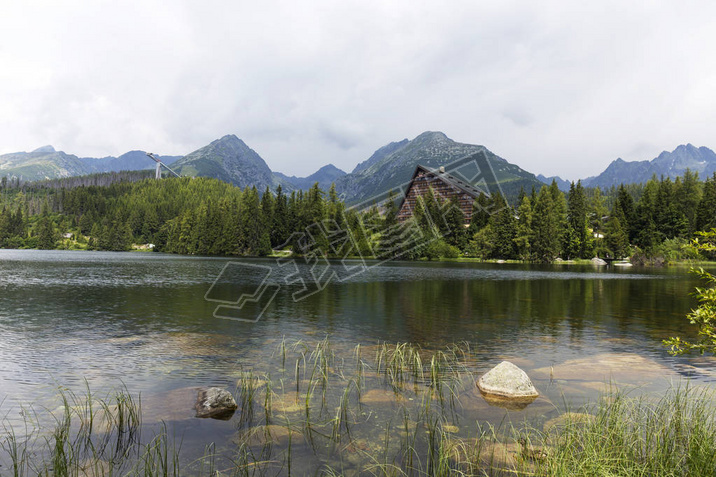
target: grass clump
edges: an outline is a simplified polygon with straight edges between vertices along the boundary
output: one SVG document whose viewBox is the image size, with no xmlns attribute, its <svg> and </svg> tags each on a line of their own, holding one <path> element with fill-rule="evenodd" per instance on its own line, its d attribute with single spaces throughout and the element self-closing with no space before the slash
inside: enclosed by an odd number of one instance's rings
<svg viewBox="0 0 716 477">
<path fill-rule="evenodd" d="M 716 472 L 716 422 L 714 418 L 714 407 L 713 392 L 709 390 L 683 387 L 669 389 L 657 402 L 647 396 L 631 398 L 623 392 L 615 391 L 606 394 L 594 410 L 594 419 L 566 419 L 563 426 L 556 432 L 547 432 L 542 437 L 543 441 L 552 445 L 549 456 L 542 461 L 538 475 L 591 476 L 599 475 L 620 476 L 713 476 Z"/>
</svg>

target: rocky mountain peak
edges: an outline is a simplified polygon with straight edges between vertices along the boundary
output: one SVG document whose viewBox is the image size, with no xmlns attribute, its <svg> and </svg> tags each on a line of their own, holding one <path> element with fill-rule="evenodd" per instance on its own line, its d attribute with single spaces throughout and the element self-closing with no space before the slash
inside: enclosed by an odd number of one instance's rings
<svg viewBox="0 0 716 477">
<path fill-rule="evenodd" d="M 45 145 L 32 151 L 32 153 L 52 153 L 56 152 L 56 151 L 53 146 L 49 145 Z"/>
<path fill-rule="evenodd" d="M 444 143 L 449 141 L 452 142 L 452 140 L 446 136 L 443 132 L 437 131 L 425 131 L 416 137 L 412 142 L 418 144 L 423 144 L 434 143 L 439 144 Z"/>
</svg>

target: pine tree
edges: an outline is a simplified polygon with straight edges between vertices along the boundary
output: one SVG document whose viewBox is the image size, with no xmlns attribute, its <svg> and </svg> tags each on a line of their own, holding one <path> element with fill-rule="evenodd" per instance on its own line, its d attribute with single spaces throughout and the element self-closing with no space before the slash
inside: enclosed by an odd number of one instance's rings
<svg viewBox="0 0 716 477">
<path fill-rule="evenodd" d="M 607 223 L 605 229 L 605 238 L 607 247 L 612 253 L 614 258 L 621 258 L 627 255 L 629 242 L 628 241 L 628 235 L 626 231 L 622 226 L 619 216 L 621 214 L 612 214 Z"/>
<path fill-rule="evenodd" d="M 558 225 L 557 217 L 554 213 L 554 205 L 551 192 L 547 186 L 544 186 L 540 189 L 534 209 L 533 218 L 533 227 L 534 238 L 532 242 L 532 253 L 535 260 L 545 263 L 551 263 L 559 255 L 560 241 L 557 229 Z"/>
<path fill-rule="evenodd" d="M 491 217 L 490 222 L 494 235 L 494 241 L 492 254 L 493 258 L 511 259 L 516 256 L 515 241 L 517 234 L 517 225 L 513 210 L 500 195 L 495 196 L 495 203 L 498 207 L 499 211 Z"/>
<path fill-rule="evenodd" d="M 12 217 L 12 213 L 4 206 L 0 214 L 0 247 L 3 247 L 5 242 L 10 236 L 10 228 Z"/>
<path fill-rule="evenodd" d="M 688 221 L 686 217 L 679 207 L 676 201 L 676 187 L 669 177 L 660 181 L 657 190 L 655 209 L 656 227 L 659 238 L 659 242 L 676 237 L 681 237 L 686 235 L 688 231 Z"/>
<path fill-rule="evenodd" d="M 398 223 L 397 214 L 398 216 L 398 208 L 396 203 L 397 195 L 392 189 L 390 192 L 384 208 L 383 223 L 382 231 L 384 233 L 390 230 L 395 227 Z"/>
<path fill-rule="evenodd" d="M 658 185 L 653 177 L 646 185 L 636 208 L 636 216 L 637 230 L 634 242 L 638 246 L 648 252 L 656 245 L 662 242 L 657 234 L 656 221 L 656 200 Z"/>
<path fill-rule="evenodd" d="M 622 183 L 618 189 L 616 202 L 612 214 L 618 214 L 622 226 L 627 233 L 630 243 L 634 241 L 638 232 L 637 223 L 636 211 L 633 198 Z"/>
<path fill-rule="evenodd" d="M 559 249 L 557 255 L 561 254 L 565 235 L 567 232 L 568 225 L 567 204 L 564 192 L 560 191 L 555 179 L 552 182 L 549 187 L 551 195 L 552 195 L 554 220 L 556 221 L 556 230 L 558 237 Z"/>
<path fill-rule="evenodd" d="M 55 231 L 53 222 L 48 215 L 44 215 L 39 221 L 36 227 L 37 243 L 37 247 L 40 249 L 50 250 L 56 248 L 59 239 L 58 235 Z"/>
<path fill-rule="evenodd" d="M 397 228 L 398 222 L 397 216 L 398 210 L 396 202 L 397 198 L 395 192 L 391 190 L 388 198 L 385 204 L 380 231 L 380 237 L 378 243 L 378 256 L 382 259 L 391 259 L 396 257 L 401 251 L 397 241 L 400 236 L 400 232 Z"/>
<path fill-rule="evenodd" d="M 591 199 L 590 203 L 589 224 L 592 230 L 592 235 L 594 238 L 594 248 L 593 252 L 598 256 L 602 251 L 603 245 L 604 226 L 609 212 L 607 208 L 605 198 L 602 194 L 601 190 L 598 186 L 594 191 L 594 194 Z"/>
<path fill-rule="evenodd" d="M 692 172 L 688 167 L 684 173 L 683 180 L 681 180 L 675 189 L 675 198 L 679 209 L 679 213 L 685 217 L 688 223 L 685 235 L 690 236 L 696 231 L 697 221 L 697 214 L 698 206 L 701 200 L 702 194 L 702 184 L 699 180 L 698 172 Z"/>
<path fill-rule="evenodd" d="M 530 196 L 524 195 L 518 208 L 517 215 L 517 219 L 516 234 L 514 239 L 517 256 L 522 260 L 531 260 L 531 244 L 533 233 L 532 228 L 533 214 Z"/>
<path fill-rule="evenodd" d="M 273 247 L 277 247 L 283 244 L 288 239 L 290 227 L 288 215 L 288 201 L 282 189 L 281 184 L 277 188 L 274 209 L 274 213 L 272 219 L 272 224 L 270 232 L 270 239 Z"/>
<path fill-rule="evenodd" d="M 484 194 L 480 194 L 474 201 L 473 204 L 471 218 L 468 233 L 471 236 L 478 232 L 482 228 L 487 225 L 490 217 L 490 208 L 492 201 L 492 199 Z"/>
<path fill-rule="evenodd" d="M 591 255 L 590 244 L 590 236 L 588 228 L 587 207 L 586 195 L 580 180 L 576 185 L 572 181 L 568 197 L 568 205 L 567 209 L 568 225 L 567 233 L 564 239 L 564 248 L 568 258 L 587 258 Z"/>
<path fill-rule="evenodd" d="M 698 206 L 696 221 L 696 229 L 700 231 L 708 231 L 713 228 L 716 228 L 716 171 L 712 177 L 707 179 L 703 186 L 703 194 Z"/>
<path fill-rule="evenodd" d="M 345 221 L 345 205 L 340 199 L 336 190 L 335 183 L 332 183 L 328 193 L 327 213 L 326 214 L 328 219 L 332 220 L 341 229 L 345 229 L 346 226 Z"/>
<path fill-rule="evenodd" d="M 447 244 L 457 248 L 463 251 L 467 244 L 467 234 L 465 226 L 465 217 L 460 206 L 457 195 L 453 195 L 450 200 L 446 218 L 448 233 L 445 237 L 445 241 Z"/>
<path fill-rule="evenodd" d="M 257 255 L 259 250 L 262 248 L 263 224 L 257 188 L 255 187 L 245 189 L 243 193 L 241 208 L 242 220 L 242 235 L 245 239 L 244 248 L 246 254 L 253 255 Z"/>
</svg>

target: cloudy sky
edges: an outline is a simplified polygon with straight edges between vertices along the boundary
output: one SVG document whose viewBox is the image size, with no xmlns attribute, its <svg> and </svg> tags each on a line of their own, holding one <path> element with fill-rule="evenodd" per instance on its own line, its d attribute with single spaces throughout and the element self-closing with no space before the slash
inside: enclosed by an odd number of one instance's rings
<svg viewBox="0 0 716 477">
<path fill-rule="evenodd" d="M 529 171 L 574 179 L 600 173 L 612 159 L 643 160 L 687 142 L 716 149 L 716 2 L 706 1 L 539 1 L 379 1 L 367 0 L 241 1 L 21 1 L 0 0 L 0 153 L 28 150 L 47 144 L 80 156 L 118 155 L 134 148 L 175 155 L 188 153 L 226 134 L 236 134 L 266 160 L 273 170 L 304 176 L 329 162 L 348 171 L 383 144 L 438 129 L 457 141 L 482 145 Z"/>
</svg>

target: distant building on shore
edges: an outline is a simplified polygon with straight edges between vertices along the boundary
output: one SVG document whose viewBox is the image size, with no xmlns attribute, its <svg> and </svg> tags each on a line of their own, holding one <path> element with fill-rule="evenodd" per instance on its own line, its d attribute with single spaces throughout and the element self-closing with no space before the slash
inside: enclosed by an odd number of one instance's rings
<svg viewBox="0 0 716 477">
<path fill-rule="evenodd" d="M 413 216 L 418 199 L 431 189 L 436 198 L 442 201 L 449 201 L 456 196 L 459 206 L 465 217 L 465 225 L 469 225 L 472 215 L 474 201 L 484 192 L 474 187 L 463 180 L 448 173 L 441 166 L 437 171 L 418 164 L 400 206 L 397 218 L 399 222 L 403 222 Z"/>
</svg>

